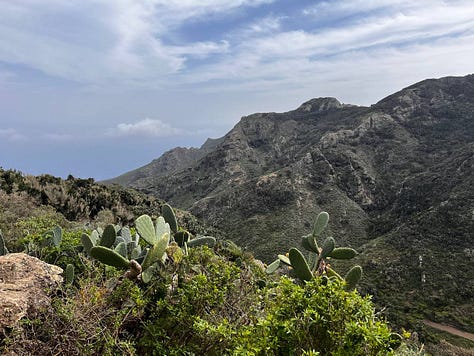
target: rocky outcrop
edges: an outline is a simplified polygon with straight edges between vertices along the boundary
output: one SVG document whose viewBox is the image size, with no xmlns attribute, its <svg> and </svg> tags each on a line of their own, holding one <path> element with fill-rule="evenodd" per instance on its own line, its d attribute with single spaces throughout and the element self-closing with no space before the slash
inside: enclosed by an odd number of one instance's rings
<svg viewBox="0 0 474 356">
<path fill-rule="evenodd" d="M 11 253 L 0 257 L 0 329 L 7 327 L 13 327 L 22 318 L 26 316 L 33 316 L 50 305 L 51 295 L 57 288 L 63 279 L 61 275 L 62 269 L 56 266 L 48 264 L 34 257 L 21 253 Z"/>
</svg>

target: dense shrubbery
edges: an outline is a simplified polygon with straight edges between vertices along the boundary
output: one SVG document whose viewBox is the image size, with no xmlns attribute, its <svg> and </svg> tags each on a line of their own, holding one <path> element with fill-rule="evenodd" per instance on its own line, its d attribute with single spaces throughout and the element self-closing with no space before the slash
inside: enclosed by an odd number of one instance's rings
<svg viewBox="0 0 474 356">
<path fill-rule="evenodd" d="M 263 276 L 263 271 L 250 258 L 240 258 L 238 262 L 231 262 L 217 250 L 202 247 L 191 250 L 178 269 L 170 266 L 152 283 L 145 286 L 123 278 L 110 267 L 106 275 L 101 266 L 91 265 L 75 287 L 65 291 L 66 295 L 56 298 L 52 310 L 47 311 L 37 319 L 24 324 L 22 333 L 10 336 L 5 349 L 20 352 L 32 347 L 44 347 L 45 355 L 54 350 L 63 354 L 90 354 L 211 355 L 300 355 L 304 354 L 341 355 L 385 355 L 392 349 L 394 339 L 386 323 L 375 316 L 374 307 L 368 298 L 363 298 L 356 292 L 347 292 L 339 281 L 322 284 L 320 278 L 301 285 L 285 277 L 259 289 L 257 281 Z"/>
<path fill-rule="evenodd" d="M 242 354 L 254 353 L 259 354 L 301 354 L 305 351 L 319 352 L 323 355 L 331 354 L 338 355 L 372 355 L 385 354 L 393 348 L 397 347 L 400 341 L 398 337 L 391 333 L 386 323 L 375 316 L 374 307 L 369 298 L 363 298 L 356 292 L 349 292 L 345 291 L 341 282 L 336 280 L 323 285 L 321 278 L 314 279 L 303 285 L 297 285 L 287 278 L 283 278 L 271 291 L 274 296 L 269 299 L 265 317 L 257 321 L 256 325 L 248 328 L 245 343 L 239 350 L 246 351 Z"/>
<path fill-rule="evenodd" d="M 22 219 L 14 225 L 26 236 L 19 242 L 30 254 L 65 268 L 68 263 L 76 267 L 76 278 L 72 284 L 65 284 L 60 294 L 54 300 L 51 308 L 32 319 L 24 319 L 20 327 L 0 338 L 0 352 L 14 352 L 22 354 L 114 355 L 118 354 L 157 355 L 386 355 L 396 348 L 400 340 L 376 314 L 370 298 L 361 296 L 355 291 L 348 291 L 343 280 L 317 276 L 308 281 L 266 274 L 263 264 L 230 242 L 220 241 L 216 244 L 212 238 L 194 238 L 185 230 L 178 226 L 172 210 L 168 209 L 165 217 L 171 228 L 161 218 L 154 226 L 149 217 L 142 216 L 136 230 L 141 234 L 140 245 L 146 255 L 139 263 L 150 268 L 147 280 L 136 274 L 130 279 L 121 271 L 92 259 L 80 243 L 85 241 L 81 230 L 59 229 L 55 218 L 47 215 Z M 123 252 L 118 241 L 126 236 L 115 235 L 114 231 L 133 235 L 134 231 L 124 230 L 110 225 L 86 236 L 96 234 L 96 246 L 105 253 L 100 259 L 107 264 L 120 253 L 127 262 L 120 267 L 133 269 L 134 263 L 126 259 L 127 251 Z M 110 232 L 114 240 L 100 246 Z M 209 246 L 198 246 L 203 242 L 212 242 Z M 139 242 L 134 236 L 134 247 Z"/>
</svg>

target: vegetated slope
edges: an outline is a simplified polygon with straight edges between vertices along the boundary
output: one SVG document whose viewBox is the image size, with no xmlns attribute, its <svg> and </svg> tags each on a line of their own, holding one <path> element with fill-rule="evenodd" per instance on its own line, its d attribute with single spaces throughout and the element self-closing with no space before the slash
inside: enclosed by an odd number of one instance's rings
<svg viewBox="0 0 474 356">
<path fill-rule="evenodd" d="M 472 297 L 474 293 L 474 74 L 464 77 L 450 77 L 423 81 L 400 91 L 369 107 L 343 105 L 333 98 L 314 99 L 287 113 L 260 113 L 245 117 L 226 135 L 211 148 L 200 148 L 194 162 L 176 163 L 172 169 L 159 165 L 134 171 L 135 180 L 128 180 L 127 185 L 169 201 L 227 232 L 237 243 L 253 251 L 257 257 L 269 261 L 300 242 L 300 237 L 311 230 L 311 221 L 320 210 L 331 213 L 330 231 L 341 245 L 350 245 L 360 251 L 359 261 L 364 267 L 366 276 L 362 287 L 373 294 L 376 301 L 389 307 L 388 312 L 392 318 L 429 318 L 439 321 L 448 321 L 472 331 L 474 316 Z"/>
<path fill-rule="evenodd" d="M 88 222 L 98 220 L 99 223 L 113 223 L 129 224 L 141 214 L 160 215 L 161 208 L 163 201 L 128 188 L 117 186 L 111 187 L 96 183 L 92 178 L 86 179 L 81 179 L 70 176 L 65 180 L 49 175 L 34 176 L 26 175 L 14 170 L 4 170 L 0 167 L 0 229 L 8 239 L 13 238 L 16 223 L 20 220 L 32 216 L 48 214 L 52 209 L 71 222 Z M 218 232 L 207 228 L 193 216 L 187 212 L 179 211 L 178 218 L 183 226 L 193 233 Z"/>
</svg>

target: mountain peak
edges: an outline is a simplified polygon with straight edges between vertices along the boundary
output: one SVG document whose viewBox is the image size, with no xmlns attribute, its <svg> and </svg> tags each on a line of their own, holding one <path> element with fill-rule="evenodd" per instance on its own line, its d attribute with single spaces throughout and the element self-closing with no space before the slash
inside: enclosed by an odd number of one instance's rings
<svg viewBox="0 0 474 356">
<path fill-rule="evenodd" d="M 331 97 L 322 97 L 318 98 L 314 98 L 302 104 L 297 110 L 301 112 L 322 112 L 327 111 L 333 109 L 337 109 L 341 108 L 345 105 L 341 103 L 335 98 Z"/>
</svg>

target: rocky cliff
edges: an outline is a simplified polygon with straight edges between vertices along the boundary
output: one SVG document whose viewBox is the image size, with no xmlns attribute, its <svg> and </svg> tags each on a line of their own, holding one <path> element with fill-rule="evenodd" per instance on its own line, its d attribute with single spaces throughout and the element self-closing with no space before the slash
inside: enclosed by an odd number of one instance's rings
<svg viewBox="0 0 474 356">
<path fill-rule="evenodd" d="M 341 245 L 349 245 L 359 250 L 358 262 L 363 265 L 366 276 L 361 288 L 372 293 L 377 301 L 385 305 L 395 305 L 389 312 L 393 318 L 402 317 L 401 312 L 449 321 L 473 330 L 474 313 L 471 299 L 474 292 L 474 75 L 423 81 L 400 91 L 369 107 L 362 107 L 342 104 L 333 98 L 312 99 L 293 111 L 285 113 L 259 113 L 244 117 L 225 137 L 198 149 L 170 151 L 147 166 L 113 180 L 169 201 L 227 232 L 236 242 L 254 252 L 257 257 L 269 261 L 292 246 L 299 245 L 301 236 L 310 232 L 312 219 L 321 210 L 328 211 L 331 217 L 329 231 Z"/>
</svg>

